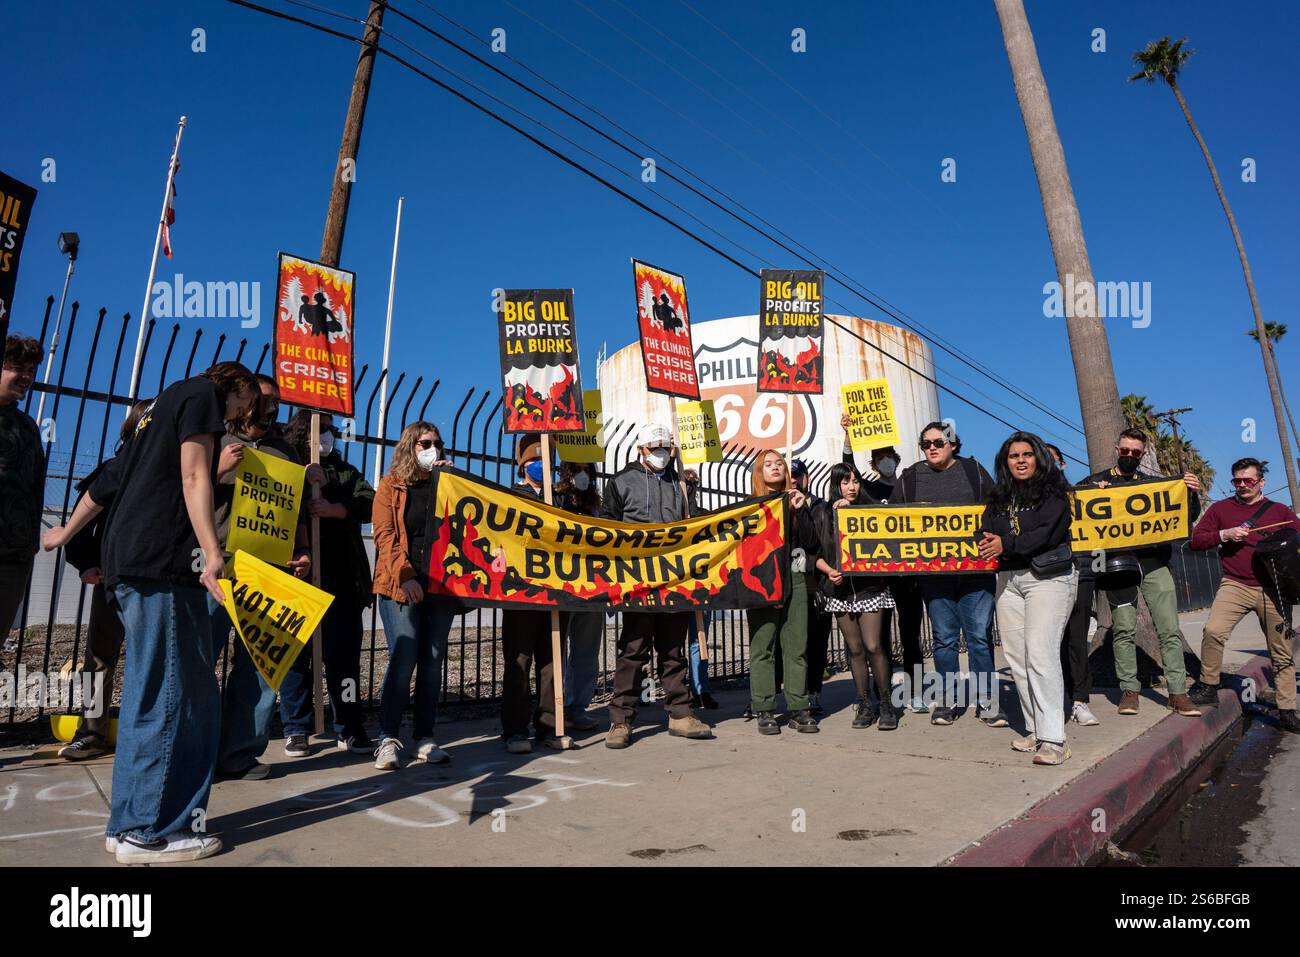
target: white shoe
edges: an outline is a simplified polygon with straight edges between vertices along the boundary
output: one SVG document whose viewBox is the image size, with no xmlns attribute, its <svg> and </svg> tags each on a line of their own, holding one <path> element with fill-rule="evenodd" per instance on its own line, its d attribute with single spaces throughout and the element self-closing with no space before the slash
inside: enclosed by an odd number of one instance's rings
<svg viewBox="0 0 1300 957">
<path fill-rule="evenodd" d="M 419 739 L 416 745 L 416 759 L 431 764 L 443 764 L 450 762 L 450 756 L 440 748 L 433 737 Z"/>
<path fill-rule="evenodd" d="M 910 703 L 910 710 L 914 713 L 927 713 L 929 710 L 921 696 L 913 696 Z"/>
<path fill-rule="evenodd" d="M 163 843 L 157 848 L 140 847 L 124 840 L 117 843 L 116 859 L 119 864 L 156 864 L 191 861 L 207 858 L 221 852 L 222 844 L 219 838 L 175 833 L 166 836 Z"/>
<path fill-rule="evenodd" d="M 1011 745 L 1012 749 L 1024 753 L 1032 753 L 1036 751 L 1038 747 L 1038 743 L 1035 734 L 1031 733 L 1023 736 L 1017 736 L 1012 740 Z"/>
<path fill-rule="evenodd" d="M 1072 720 L 1083 726 L 1096 726 L 1100 724 L 1099 721 L 1090 709 L 1088 704 L 1084 702 L 1074 702 L 1072 710 Z"/>
<path fill-rule="evenodd" d="M 374 767 L 379 770 L 397 770 L 400 766 L 398 752 L 404 747 L 397 738 L 384 737 L 375 752 L 376 761 Z"/>
<path fill-rule="evenodd" d="M 111 854 L 115 854 L 118 847 L 118 839 L 114 836 L 106 836 L 105 841 L 105 851 Z"/>
</svg>

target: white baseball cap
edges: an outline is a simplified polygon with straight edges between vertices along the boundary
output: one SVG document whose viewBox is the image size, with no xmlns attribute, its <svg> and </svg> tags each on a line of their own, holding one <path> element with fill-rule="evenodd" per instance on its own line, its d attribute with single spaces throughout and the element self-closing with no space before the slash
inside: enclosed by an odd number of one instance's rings
<svg viewBox="0 0 1300 957">
<path fill-rule="evenodd" d="M 638 446 L 654 448 L 655 447 L 671 447 L 673 443 L 672 431 L 667 427 L 657 423 L 651 423 L 642 427 L 638 436 Z"/>
</svg>

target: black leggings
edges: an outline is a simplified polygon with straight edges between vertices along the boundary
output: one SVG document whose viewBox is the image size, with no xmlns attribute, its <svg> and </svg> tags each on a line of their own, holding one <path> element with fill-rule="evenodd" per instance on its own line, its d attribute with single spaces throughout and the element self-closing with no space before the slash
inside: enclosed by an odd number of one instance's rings
<svg viewBox="0 0 1300 957">
<path fill-rule="evenodd" d="M 850 668 L 859 698 L 869 694 L 870 672 L 874 672 L 876 686 L 882 702 L 889 699 L 892 667 L 882 642 L 882 630 L 883 616 L 881 612 L 848 612 L 836 614 L 836 620 L 845 641 Z"/>
</svg>

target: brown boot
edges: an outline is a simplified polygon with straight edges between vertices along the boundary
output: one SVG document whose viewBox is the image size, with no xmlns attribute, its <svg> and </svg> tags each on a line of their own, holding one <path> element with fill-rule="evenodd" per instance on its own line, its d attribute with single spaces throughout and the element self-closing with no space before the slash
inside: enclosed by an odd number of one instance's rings
<svg viewBox="0 0 1300 957">
<path fill-rule="evenodd" d="M 1122 693 L 1117 712 L 1121 715 L 1137 715 L 1138 713 L 1140 699 L 1138 693 L 1134 691 L 1126 690 Z"/>
<path fill-rule="evenodd" d="M 628 724 L 620 723 L 612 726 L 607 734 L 605 746 L 612 749 L 623 749 L 629 747 L 631 735 L 631 728 Z"/>
<path fill-rule="evenodd" d="M 1202 715 L 1202 711 L 1193 703 L 1187 694 L 1170 694 L 1168 697 L 1168 706 L 1171 710 L 1180 715 L 1190 717 L 1198 717 Z"/>
<path fill-rule="evenodd" d="M 712 727 L 699 719 L 692 714 L 679 718 L 670 717 L 668 723 L 669 735 L 696 739 L 710 739 L 714 737 Z"/>
</svg>

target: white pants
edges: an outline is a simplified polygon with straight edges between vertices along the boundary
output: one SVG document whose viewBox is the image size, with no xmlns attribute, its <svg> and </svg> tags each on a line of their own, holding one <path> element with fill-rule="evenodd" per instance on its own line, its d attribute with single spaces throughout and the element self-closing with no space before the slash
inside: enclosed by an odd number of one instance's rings
<svg viewBox="0 0 1300 957">
<path fill-rule="evenodd" d="M 1042 741 L 1057 744 L 1065 743 L 1064 686 L 1061 658 L 1062 635 L 1076 596 L 1078 581 L 1077 569 L 1071 569 L 1069 574 L 1040 580 L 1027 570 L 999 573 L 1002 590 L 995 607 L 1001 644 L 1012 674 L 1026 724 L 1027 732 Z"/>
</svg>

